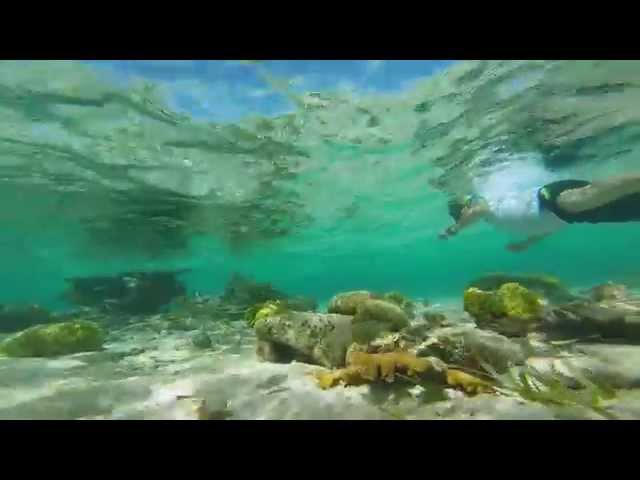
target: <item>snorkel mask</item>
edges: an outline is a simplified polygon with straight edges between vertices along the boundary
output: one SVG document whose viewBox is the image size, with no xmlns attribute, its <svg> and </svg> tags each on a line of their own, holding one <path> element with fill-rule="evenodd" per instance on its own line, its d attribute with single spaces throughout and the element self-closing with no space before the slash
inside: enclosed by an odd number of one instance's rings
<svg viewBox="0 0 640 480">
<path fill-rule="evenodd" d="M 464 210 L 473 206 L 479 197 L 475 195 L 467 195 L 461 198 L 456 198 L 449 201 L 448 206 L 449 213 L 452 218 L 457 222 L 458 222 Z"/>
</svg>

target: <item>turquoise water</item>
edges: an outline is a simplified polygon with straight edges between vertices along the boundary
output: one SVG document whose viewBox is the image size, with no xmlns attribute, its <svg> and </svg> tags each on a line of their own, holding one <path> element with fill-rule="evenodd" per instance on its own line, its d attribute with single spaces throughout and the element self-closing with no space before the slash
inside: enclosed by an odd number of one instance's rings
<svg viewBox="0 0 640 480">
<path fill-rule="evenodd" d="M 593 180 L 637 172 L 640 146 L 640 61 L 537 61 L 357 62 L 267 61 L 157 62 L 1 61 L 0 72 L 0 305 L 39 305 L 58 314 L 78 308 L 65 293 L 70 277 L 117 276 L 130 271 L 189 270 L 180 275 L 188 297 L 221 295 L 236 272 L 292 295 L 314 297 L 323 309 L 335 294 L 352 290 L 399 291 L 416 300 L 451 306 L 461 312 L 463 291 L 469 282 L 490 272 L 555 275 L 575 293 L 608 281 L 623 283 L 632 290 L 640 288 L 640 223 L 571 225 L 519 254 L 505 248 L 515 237 L 481 223 L 446 241 L 437 235 L 452 222 L 447 211 L 448 198 L 482 189 L 540 185 L 553 179 L 574 178 Z M 0 418 L 36 415 L 29 408 L 20 414 L 3 404 Z M 81 417 L 78 413 L 50 413 L 54 417 Z M 178 355 L 163 343 L 157 351 Z M 248 408 L 246 416 L 270 416 Z M 317 416 L 333 418 L 341 415 L 325 412 Z M 260 369 L 249 362 L 247 369 L 256 372 Z M 11 366 L 14 373 L 28 364 Z"/>
<path fill-rule="evenodd" d="M 287 113 L 260 117 L 250 112 L 235 121 L 211 121 L 174 106 L 166 85 L 143 77 L 106 75 L 106 66 L 71 62 L 2 62 L 1 102 L 3 130 L 0 142 L 3 211 L 0 238 L 2 261 L 0 303 L 32 302 L 63 309 L 58 297 L 65 277 L 112 273 L 125 269 L 189 267 L 188 287 L 202 292 L 219 293 L 232 271 L 242 271 L 291 291 L 327 299 L 337 291 L 356 288 L 397 289 L 426 298 L 458 296 L 467 280 L 488 271 L 552 273 L 574 285 L 635 278 L 638 272 L 640 230 L 636 224 L 574 226 L 520 255 L 504 251 L 505 236 L 481 225 L 448 242 L 439 241 L 436 234 L 450 222 L 446 212 L 447 193 L 470 191 L 470 178 L 492 162 L 491 151 L 520 156 L 518 163 L 538 154 L 557 176 L 588 178 L 635 170 L 638 140 L 636 105 L 638 62 L 520 62 L 500 62 L 456 62 L 399 90 L 381 92 L 325 91 L 319 99 L 268 76 L 268 64 L 245 65 L 244 75 L 255 77 L 274 98 L 294 98 Z M 161 202 L 168 210 L 152 211 Z M 86 225 L 105 226 L 89 231 Z M 196 85 L 206 91 L 206 81 Z"/>
</svg>

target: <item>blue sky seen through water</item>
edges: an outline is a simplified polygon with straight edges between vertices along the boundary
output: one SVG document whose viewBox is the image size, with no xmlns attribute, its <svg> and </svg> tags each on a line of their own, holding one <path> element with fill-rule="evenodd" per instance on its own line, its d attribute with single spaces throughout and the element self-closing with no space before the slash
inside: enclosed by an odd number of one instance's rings
<svg viewBox="0 0 640 480">
<path fill-rule="evenodd" d="M 143 61 L 125 60 L 121 61 L 95 61 L 90 64 L 109 70 L 115 78 L 126 83 L 136 79 L 146 79 L 158 84 L 166 90 L 173 108 L 198 118 L 216 121 L 236 121 L 248 115 L 276 115 L 290 111 L 291 106 L 284 96 L 274 91 L 256 74 L 256 70 L 251 66 L 232 61 L 181 60 L 177 61 Z M 276 60 L 262 62 L 263 67 L 272 75 L 289 80 L 291 88 L 300 91 L 323 91 L 341 89 L 363 93 L 386 92 L 401 90 L 417 79 L 433 74 L 450 65 L 452 61 L 362 60 Z"/>
</svg>

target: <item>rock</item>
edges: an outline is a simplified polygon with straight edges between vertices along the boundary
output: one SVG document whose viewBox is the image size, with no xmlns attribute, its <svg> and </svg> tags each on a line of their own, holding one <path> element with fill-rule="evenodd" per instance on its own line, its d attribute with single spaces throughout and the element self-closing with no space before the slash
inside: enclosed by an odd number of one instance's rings
<svg viewBox="0 0 640 480">
<path fill-rule="evenodd" d="M 434 312 L 423 312 L 423 318 L 431 328 L 435 328 L 447 326 L 450 323 L 445 314 Z"/>
<path fill-rule="evenodd" d="M 269 302 L 273 303 L 277 302 L 287 306 L 287 310 L 300 311 L 317 311 L 317 303 L 315 299 L 303 296 L 291 296 L 275 288 L 269 283 L 261 283 L 238 274 L 233 274 L 226 286 L 225 290 L 215 305 L 216 316 L 224 316 L 234 320 L 238 320 L 244 317 L 247 321 L 247 311 Z"/>
<path fill-rule="evenodd" d="M 553 303 L 565 303 L 575 300 L 577 297 L 571 293 L 567 287 L 557 278 L 547 275 L 520 275 L 501 273 L 492 273 L 475 279 L 468 284 L 466 288 L 475 288 L 486 291 L 493 291 L 497 290 L 503 285 L 509 283 L 517 283 L 545 298 Z"/>
<path fill-rule="evenodd" d="M 211 339 L 208 334 L 204 331 L 200 331 L 191 337 L 191 342 L 196 348 L 203 349 L 209 349 L 212 345 Z"/>
<path fill-rule="evenodd" d="M 15 332 L 35 325 L 48 323 L 52 321 L 52 316 L 49 311 L 37 305 L 19 306 L 0 306 L 0 332 Z"/>
<path fill-rule="evenodd" d="M 368 299 L 362 302 L 359 306 L 356 314 L 353 319 L 354 336 L 354 340 L 359 342 L 375 338 L 381 333 L 398 331 L 409 326 L 409 320 L 407 315 L 403 309 L 392 303 L 381 300 Z"/>
<path fill-rule="evenodd" d="M 388 302 L 392 303 L 403 309 L 406 314 L 411 317 L 415 316 L 415 311 L 416 307 L 415 303 L 407 297 L 401 293 L 397 292 L 390 292 L 383 294 L 381 299 Z"/>
<path fill-rule="evenodd" d="M 67 299 L 74 304 L 86 307 L 97 307 L 109 311 L 131 314 L 152 314 L 157 313 L 175 298 L 185 294 L 186 290 L 182 282 L 177 279 L 178 275 L 185 272 L 185 270 L 178 271 L 126 272 L 115 276 L 77 277 L 66 279 L 70 285 L 65 295 Z"/>
<path fill-rule="evenodd" d="M 594 301 L 599 302 L 607 300 L 623 300 L 627 298 L 628 294 L 627 289 L 625 285 L 610 282 L 593 287 L 590 291 L 590 296 Z"/>
<path fill-rule="evenodd" d="M 353 291 L 338 294 L 330 300 L 328 308 L 328 313 L 347 315 L 355 315 L 360 305 L 367 300 L 373 298 L 373 295 L 367 291 Z"/>
<path fill-rule="evenodd" d="M 286 293 L 280 291 L 275 288 L 269 283 L 265 283 L 257 282 L 247 277 L 234 273 L 227 284 L 223 293 L 220 299 L 225 303 L 248 307 L 255 304 L 278 300 L 284 300 L 288 297 Z"/>
<path fill-rule="evenodd" d="M 286 304 L 289 309 L 294 311 L 305 312 L 315 312 L 318 307 L 317 301 L 310 297 L 300 296 L 297 296 L 286 299 Z"/>
<path fill-rule="evenodd" d="M 500 373 L 505 372 L 510 366 L 523 363 L 526 359 L 526 355 L 523 349 L 516 341 L 496 333 L 471 327 L 451 327 L 432 331 L 429 338 L 415 349 L 418 356 L 436 356 L 446 363 L 481 371 L 483 370 L 482 362 L 486 362 Z"/>
<path fill-rule="evenodd" d="M 434 329 L 433 325 L 425 321 L 414 323 L 407 327 L 402 330 L 401 334 L 407 341 L 411 341 L 416 344 L 426 340 L 430 333 Z"/>
<path fill-rule="evenodd" d="M 105 339 L 105 332 L 95 323 L 83 321 L 76 321 L 44 325 L 31 327 L 7 339 L 0 344 L 0 352 L 11 357 L 49 357 L 72 354 L 81 352 L 96 351 L 101 349 Z"/>
<path fill-rule="evenodd" d="M 538 295 L 515 283 L 508 283 L 503 285 L 496 292 L 486 292 L 473 287 L 466 290 L 464 294 L 464 309 L 472 316 L 479 327 L 485 329 L 490 329 L 508 336 L 523 336 L 534 330 L 542 319 L 543 309 L 543 303 Z"/>
<path fill-rule="evenodd" d="M 544 316 L 543 328 L 548 331 L 570 336 L 582 337 L 596 335 L 606 338 L 619 338 L 628 341 L 635 341 L 640 340 L 640 305 L 636 302 L 609 301 L 597 303 L 585 302 L 576 302 L 552 309 Z"/>
<path fill-rule="evenodd" d="M 352 317 L 343 315 L 299 312 L 289 312 L 281 315 L 271 316 L 255 321 L 255 330 L 258 340 L 276 345 L 266 346 L 263 342 L 260 348 L 267 351 L 268 355 L 278 358 L 282 356 L 282 351 L 277 350 L 285 347 L 286 353 L 293 351 L 299 357 L 305 358 L 307 361 L 330 368 L 344 366 L 347 350 L 353 342 L 352 329 Z"/>
</svg>

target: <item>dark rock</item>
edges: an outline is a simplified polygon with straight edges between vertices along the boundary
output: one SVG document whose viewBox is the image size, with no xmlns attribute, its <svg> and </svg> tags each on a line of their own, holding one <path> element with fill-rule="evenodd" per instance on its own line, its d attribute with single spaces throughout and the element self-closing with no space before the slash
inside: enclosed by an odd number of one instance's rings
<svg viewBox="0 0 640 480">
<path fill-rule="evenodd" d="M 70 285 L 65 295 L 68 300 L 77 305 L 88 307 L 96 307 L 106 311 L 131 314 L 152 314 L 157 313 L 173 299 L 185 294 L 186 290 L 183 284 L 178 280 L 177 276 L 185 271 L 157 271 L 155 272 L 127 272 L 114 276 L 92 277 L 76 277 L 67 279 Z"/>
<path fill-rule="evenodd" d="M 238 320 L 243 319 L 247 310 L 257 305 L 267 302 L 279 301 L 284 302 L 288 310 L 312 312 L 317 310 L 317 303 L 315 299 L 303 296 L 291 296 L 286 293 L 275 288 L 269 283 L 260 283 L 236 273 L 232 275 L 224 290 L 223 294 L 219 297 L 218 302 L 215 308 L 221 314 L 232 320 Z"/>
<path fill-rule="evenodd" d="M 258 303 L 261 303 L 272 300 L 285 300 L 288 296 L 283 292 L 276 289 L 269 283 L 260 283 L 236 273 L 230 278 L 221 297 L 221 301 L 231 304 L 244 306 L 248 307 Z"/>
<path fill-rule="evenodd" d="M 53 321 L 52 314 L 47 310 L 36 305 L 29 305 L 27 306 L 0 306 L 0 332 L 13 332 L 20 331 L 35 325 L 49 323 Z"/>
</svg>

